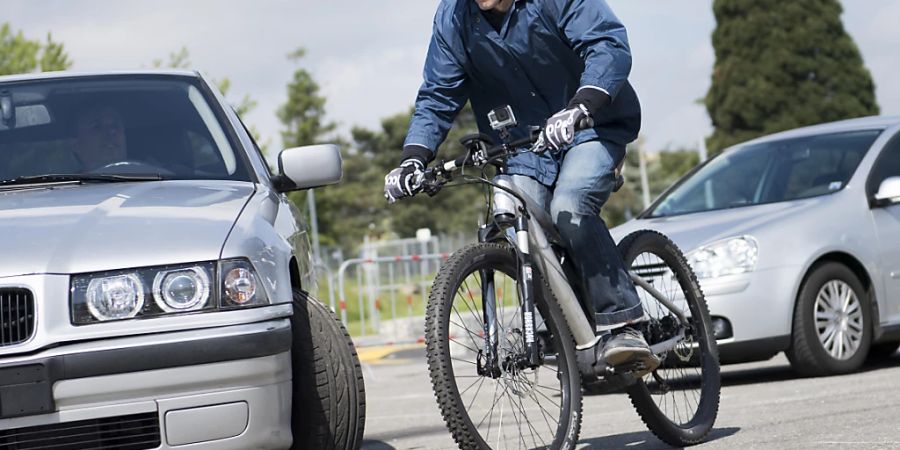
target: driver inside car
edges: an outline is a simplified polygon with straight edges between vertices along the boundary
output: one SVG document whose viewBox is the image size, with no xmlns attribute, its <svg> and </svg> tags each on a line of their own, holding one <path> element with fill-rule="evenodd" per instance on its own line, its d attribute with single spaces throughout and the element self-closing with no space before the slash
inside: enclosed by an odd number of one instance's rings
<svg viewBox="0 0 900 450">
<path fill-rule="evenodd" d="M 117 109 L 108 105 L 96 105 L 84 109 L 78 113 L 75 122 L 76 137 L 73 153 L 84 172 L 94 171 L 108 165 L 126 160 L 127 146 L 124 123 L 121 115 Z"/>
</svg>

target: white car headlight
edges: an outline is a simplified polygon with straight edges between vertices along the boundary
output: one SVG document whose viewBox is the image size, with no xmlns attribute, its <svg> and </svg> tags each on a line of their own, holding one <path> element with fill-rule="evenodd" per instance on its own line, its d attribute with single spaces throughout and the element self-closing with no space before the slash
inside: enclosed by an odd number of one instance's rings
<svg viewBox="0 0 900 450">
<path fill-rule="evenodd" d="M 264 288 L 250 261 L 243 259 L 224 260 L 73 275 L 71 282 L 71 320 L 74 325 L 83 325 L 117 320 L 150 318 L 180 313 L 212 312 L 258 306 L 270 304 Z"/>
<path fill-rule="evenodd" d="M 139 278 L 134 274 L 127 274 L 101 278 L 90 279 L 86 292 L 87 307 L 89 311 L 96 319 L 104 321 L 131 318 L 138 314 L 144 306 L 144 288 Z"/>
<path fill-rule="evenodd" d="M 722 240 L 703 246 L 691 252 L 687 256 L 688 261 L 698 278 L 705 279 L 754 271 L 758 257 L 758 245 L 756 239 L 751 236 L 742 236 Z"/>
<path fill-rule="evenodd" d="M 201 309 L 206 305 L 210 295 L 210 278 L 205 269 L 198 266 L 188 268 L 156 273 L 153 290 L 156 303 L 164 312 L 181 312 Z"/>
</svg>

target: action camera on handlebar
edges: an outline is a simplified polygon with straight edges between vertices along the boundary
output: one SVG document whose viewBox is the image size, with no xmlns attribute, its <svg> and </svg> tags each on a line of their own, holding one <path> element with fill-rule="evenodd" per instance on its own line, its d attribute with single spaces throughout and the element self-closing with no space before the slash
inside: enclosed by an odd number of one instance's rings
<svg viewBox="0 0 900 450">
<path fill-rule="evenodd" d="M 508 105 L 494 109 L 488 113 L 488 117 L 492 129 L 502 132 L 514 127 L 518 124 L 512 109 L 509 105 Z"/>
</svg>

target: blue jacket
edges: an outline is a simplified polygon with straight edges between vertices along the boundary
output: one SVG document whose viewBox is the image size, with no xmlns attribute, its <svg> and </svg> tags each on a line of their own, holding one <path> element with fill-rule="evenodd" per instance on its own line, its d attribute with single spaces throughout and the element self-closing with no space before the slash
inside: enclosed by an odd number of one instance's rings
<svg viewBox="0 0 900 450">
<path fill-rule="evenodd" d="M 624 145 L 636 139 L 640 128 L 640 105 L 636 93 L 628 81 L 632 60 L 625 28 L 604 0 L 516 0 L 506 16 L 499 34 L 488 22 L 474 0 L 443 0 L 439 6 L 434 21 L 433 33 L 425 63 L 423 83 L 419 91 L 404 148 L 404 156 L 416 155 L 430 161 L 446 136 L 456 116 L 468 99 L 471 103 L 480 131 L 498 138 L 488 123 L 487 112 L 503 105 L 511 105 L 520 125 L 511 132 L 514 139 L 526 136 L 530 126 L 543 126 L 547 118 L 565 108 L 579 89 L 593 89 L 609 95 L 611 103 L 593 112 L 596 128 L 578 133 L 575 144 L 600 138 Z M 558 170 L 558 161 L 555 156 L 524 153 L 509 160 L 509 172 L 529 176 L 549 186 L 555 182 Z"/>
</svg>

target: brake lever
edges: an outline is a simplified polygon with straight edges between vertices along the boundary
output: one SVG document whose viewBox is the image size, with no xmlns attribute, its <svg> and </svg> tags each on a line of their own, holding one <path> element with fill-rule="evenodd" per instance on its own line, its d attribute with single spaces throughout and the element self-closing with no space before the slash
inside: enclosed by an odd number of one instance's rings
<svg viewBox="0 0 900 450">
<path fill-rule="evenodd" d="M 442 166 L 443 162 L 442 160 L 438 165 L 427 170 L 421 174 L 417 182 L 421 187 L 423 191 L 431 197 L 433 197 L 439 193 L 443 185 L 439 179 L 439 175 L 436 169 Z"/>
</svg>

